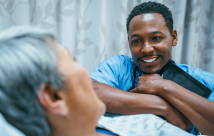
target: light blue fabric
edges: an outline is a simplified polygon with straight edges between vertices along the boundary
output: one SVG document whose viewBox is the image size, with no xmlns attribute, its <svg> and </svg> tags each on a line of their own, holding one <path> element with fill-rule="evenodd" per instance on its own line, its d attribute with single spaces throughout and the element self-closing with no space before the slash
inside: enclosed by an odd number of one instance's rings
<svg viewBox="0 0 214 136">
<path fill-rule="evenodd" d="M 94 72 L 90 74 L 90 77 L 95 80 L 101 83 L 107 84 L 125 91 L 131 87 L 132 85 L 133 70 L 136 66 L 131 57 L 126 55 L 117 55 L 112 57 L 111 57 L 106 60 L 99 65 L 99 66 L 95 68 Z M 209 73 L 202 70 L 198 68 L 194 69 L 187 65 L 181 64 L 177 64 L 177 66 L 178 66 L 188 73 L 200 82 L 212 90 L 212 92 L 208 99 L 212 101 L 214 101 L 214 74 Z M 136 73 L 135 85 L 137 84 L 138 80 L 137 76 L 140 76 L 140 72 L 138 69 Z M 194 134 L 198 134 L 198 131 L 194 128 L 196 127 L 192 127 L 192 129 L 191 133 Z"/>
<path fill-rule="evenodd" d="M 10 124 L 5 120 L 1 113 L 0 114 L 0 136 L 25 136 L 23 133 Z"/>
</svg>

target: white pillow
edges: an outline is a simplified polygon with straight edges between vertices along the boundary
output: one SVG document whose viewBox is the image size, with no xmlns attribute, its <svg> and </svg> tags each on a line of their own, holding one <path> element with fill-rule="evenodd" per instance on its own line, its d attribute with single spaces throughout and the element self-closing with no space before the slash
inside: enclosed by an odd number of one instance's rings
<svg viewBox="0 0 214 136">
<path fill-rule="evenodd" d="M 0 114 L 0 136 L 25 136 L 23 133 L 13 126 L 6 121 L 4 117 L 3 117 L 1 113 Z"/>
</svg>

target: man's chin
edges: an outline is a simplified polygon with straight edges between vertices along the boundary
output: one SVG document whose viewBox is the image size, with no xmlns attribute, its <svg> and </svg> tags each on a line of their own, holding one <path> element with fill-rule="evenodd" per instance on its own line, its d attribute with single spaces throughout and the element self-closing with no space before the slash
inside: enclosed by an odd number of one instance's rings
<svg viewBox="0 0 214 136">
<path fill-rule="evenodd" d="M 157 70 L 141 70 L 141 73 L 144 74 L 157 74 L 162 70 L 159 69 Z"/>
</svg>

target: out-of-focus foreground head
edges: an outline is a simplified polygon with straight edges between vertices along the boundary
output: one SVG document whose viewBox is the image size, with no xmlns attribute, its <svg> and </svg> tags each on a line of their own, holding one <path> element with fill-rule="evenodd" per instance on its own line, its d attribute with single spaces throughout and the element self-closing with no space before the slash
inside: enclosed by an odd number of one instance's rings
<svg viewBox="0 0 214 136">
<path fill-rule="evenodd" d="M 1 102 L 0 111 L 7 121 L 28 136 L 40 136 L 59 135 L 82 134 L 93 133 L 98 119 L 104 113 L 105 107 L 103 103 L 98 99 L 92 88 L 92 84 L 87 72 L 83 68 L 73 61 L 73 59 L 67 50 L 56 42 L 53 34 L 34 27 L 27 26 L 23 27 L 17 27 L 9 29 L 0 34 L 0 104 Z M 82 128 L 86 131 L 81 131 Z"/>
</svg>

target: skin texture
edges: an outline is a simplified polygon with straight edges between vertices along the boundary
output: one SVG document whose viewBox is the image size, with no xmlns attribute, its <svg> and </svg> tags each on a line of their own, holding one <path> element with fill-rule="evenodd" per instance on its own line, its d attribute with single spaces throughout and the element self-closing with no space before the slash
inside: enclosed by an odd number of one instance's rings
<svg viewBox="0 0 214 136">
<path fill-rule="evenodd" d="M 51 136 L 60 136 L 58 135 L 67 136 L 75 136 L 79 135 L 84 136 L 95 136 L 95 129 L 97 122 L 100 117 L 105 111 L 105 105 L 98 98 L 93 89 L 91 80 L 88 75 L 85 69 L 73 61 L 73 59 L 67 49 L 60 45 L 56 45 L 58 46 L 58 59 L 59 65 L 58 63 L 59 70 L 62 75 L 64 79 L 64 84 L 62 90 L 56 90 L 51 86 L 47 83 L 43 84 L 40 88 L 39 92 L 40 92 L 39 98 L 38 98 L 46 113 L 49 122 L 51 127 Z"/>
<path fill-rule="evenodd" d="M 176 46 L 177 42 L 177 33 L 175 29 L 170 35 L 169 30 L 165 24 L 164 18 L 159 13 L 154 13 L 152 14 L 143 14 L 135 16 L 131 21 L 129 27 L 128 37 L 129 45 L 132 56 L 135 63 L 140 69 L 143 75 L 138 78 L 138 83 L 135 89 L 132 90 L 132 92 L 126 92 L 110 86 L 100 83 L 93 81 L 93 84 L 95 91 L 100 99 L 105 103 L 107 108 L 107 112 L 125 114 L 129 114 L 150 113 L 164 116 L 167 121 L 185 130 L 189 128 L 193 124 L 201 133 L 206 134 L 210 134 L 214 135 L 214 124 L 214 118 L 212 114 L 214 111 L 214 104 L 210 101 L 199 96 L 187 90 L 173 82 L 162 79 L 157 73 L 165 66 L 167 62 L 171 61 L 171 54 L 172 46 Z M 152 59 L 156 61 L 149 63 L 144 62 Z"/>
</svg>

